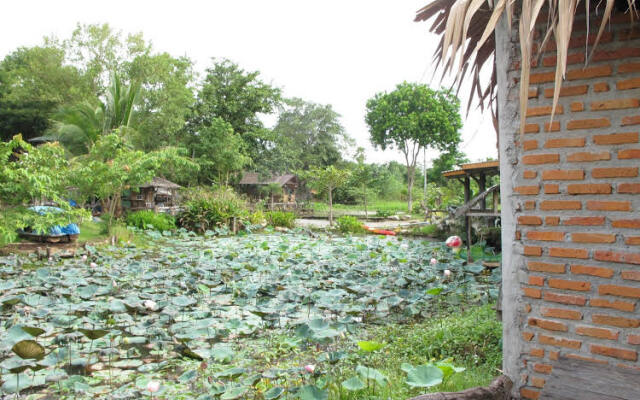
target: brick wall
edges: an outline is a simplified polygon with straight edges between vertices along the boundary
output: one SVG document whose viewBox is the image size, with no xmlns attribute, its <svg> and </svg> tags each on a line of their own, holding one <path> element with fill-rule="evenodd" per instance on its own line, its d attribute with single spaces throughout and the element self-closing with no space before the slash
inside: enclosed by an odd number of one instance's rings
<svg viewBox="0 0 640 400">
<path fill-rule="evenodd" d="M 637 305 L 640 293 L 640 25 L 631 31 L 628 16 L 617 14 L 605 33 L 589 65 L 584 69 L 586 30 L 584 19 L 576 20 L 569 53 L 569 65 L 553 124 L 550 120 L 555 70 L 555 42 L 547 45 L 541 57 L 533 62 L 527 115 L 524 136 L 514 130 L 501 131 L 501 137 L 515 143 L 512 155 L 500 154 L 514 159 L 511 201 L 513 205 L 515 230 L 512 261 L 519 286 L 516 319 L 519 335 L 518 378 L 516 385 L 523 399 L 545 398 L 544 386 L 554 378 L 553 365 L 566 357 L 614 368 L 639 368 L 640 320 Z M 508 88 L 506 92 L 509 101 L 517 101 L 519 73 L 516 31 L 511 36 L 513 61 L 507 69 Z M 599 24 L 591 23 L 592 43 Z M 602 384 L 607 385 L 607 376 L 603 373 Z"/>
</svg>

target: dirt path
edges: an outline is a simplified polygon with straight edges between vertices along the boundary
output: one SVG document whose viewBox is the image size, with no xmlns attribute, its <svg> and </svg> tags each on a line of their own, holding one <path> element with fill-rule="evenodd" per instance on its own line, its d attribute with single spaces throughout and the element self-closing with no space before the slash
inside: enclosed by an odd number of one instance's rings
<svg viewBox="0 0 640 400">
<path fill-rule="evenodd" d="M 386 229 L 405 228 L 411 224 L 415 224 L 422 221 L 413 220 L 409 221 L 373 221 L 367 222 L 364 224 L 372 228 L 381 229 Z M 301 227 L 320 228 L 324 228 L 329 227 L 329 221 L 326 219 L 296 219 L 296 225 Z"/>
</svg>

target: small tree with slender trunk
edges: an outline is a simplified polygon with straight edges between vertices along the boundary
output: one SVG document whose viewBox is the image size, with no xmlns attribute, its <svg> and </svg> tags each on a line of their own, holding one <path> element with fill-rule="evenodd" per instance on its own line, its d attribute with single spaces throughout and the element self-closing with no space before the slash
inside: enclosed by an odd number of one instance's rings
<svg viewBox="0 0 640 400">
<path fill-rule="evenodd" d="M 308 186 L 319 191 L 326 191 L 328 196 L 329 210 L 329 221 L 330 225 L 333 225 L 333 193 L 335 189 L 344 185 L 349 179 L 351 172 L 347 170 L 339 169 L 332 165 L 323 169 L 317 168 L 317 167 L 305 172 L 303 172 L 299 175 L 303 176 L 306 181 Z"/>
<path fill-rule="evenodd" d="M 456 148 L 460 141 L 461 118 L 459 114 L 459 101 L 455 95 L 448 91 L 430 89 L 425 85 L 404 82 L 398 85 L 394 91 L 390 92 L 379 93 L 367 101 L 367 109 L 366 122 L 369 127 L 373 145 L 383 150 L 394 147 L 400 150 L 404 156 L 407 172 L 408 194 L 408 210 L 412 212 L 412 193 L 415 177 L 416 163 L 421 150 L 425 148 L 434 148 L 441 151 L 450 151 Z"/>
</svg>

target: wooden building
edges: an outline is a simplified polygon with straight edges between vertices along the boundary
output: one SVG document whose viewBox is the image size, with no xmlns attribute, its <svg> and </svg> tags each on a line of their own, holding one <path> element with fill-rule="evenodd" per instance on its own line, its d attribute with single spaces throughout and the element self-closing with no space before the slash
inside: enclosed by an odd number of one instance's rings
<svg viewBox="0 0 640 400">
<path fill-rule="evenodd" d="M 465 204 L 457 209 L 455 213 L 455 217 L 464 217 L 466 230 L 466 243 L 469 256 L 471 241 L 471 219 L 474 217 L 482 217 L 487 218 L 491 221 L 501 216 L 499 208 L 500 184 L 487 188 L 488 178 L 500 175 L 499 161 L 489 161 L 483 162 L 464 164 L 458 169 L 444 172 L 443 176 L 449 179 L 457 179 L 463 184 L 464 190 L 464 198 Z M 474 180 L 478 186 L 478 193 L 473 193 L 470 180 Z M 492 200 L 488 208 L 487 204 L 487 197 L 492 194 Z"/>
<path fill-rule="evenodd" d="M 262 177 L 257 173 L 252 172 L 244 174 L 239 184 L 240 190 L 248 195 L 253 200 L 258 200 L 267 199 L 273 204 L 295 204 L 297 194 L 299 187 L 299 181 L 297 176 L 293 174 L 288 174 L 273 176 L 266 178 Z"/>
<path fill-rule="evenodd" d="M 140 186 L 138 192 L 131 191 L 129 198 L 130 206 L 130 211 L 149 210 L 173 214 L 179 212 L 179 199 L 178 190 L 182 187 L 164 178 L 154 177 L 151 182 Z"/>
</svg>

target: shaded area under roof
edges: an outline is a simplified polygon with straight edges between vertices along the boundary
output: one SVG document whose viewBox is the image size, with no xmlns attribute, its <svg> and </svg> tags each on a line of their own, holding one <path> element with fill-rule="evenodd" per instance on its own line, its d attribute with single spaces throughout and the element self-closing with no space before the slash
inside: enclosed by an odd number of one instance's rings
<svg viewBox="0 0 640 400">
<path fill-rule="evenodd" d="M 463 164 L 459 169 L 447 171 L 443 172 L 442 175 L 447 178 L 455 178 L 462 177 L 468 175 L 474 175 L 482 173 L 488 176 L 495 175 L 499 175 L 499 160 L 491 161 Z"/>
</svg>

